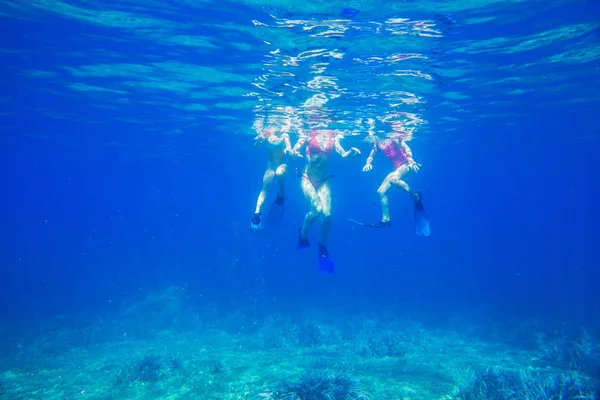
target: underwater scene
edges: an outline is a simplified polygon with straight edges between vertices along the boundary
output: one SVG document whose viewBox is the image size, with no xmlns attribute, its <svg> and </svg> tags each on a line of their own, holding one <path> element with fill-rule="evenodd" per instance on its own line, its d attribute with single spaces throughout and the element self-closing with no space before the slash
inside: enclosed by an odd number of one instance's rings
<svg viewBox="0 0 600 400">
<path fill-rule="evenodd" d="M 238 0 L 0 0 L 0 155 L 2 196 L 0 202 L 0 400 L 183 400 L 187 399 L 324 400 L 529 400 L 600 399 L 600 108 L 600 0 Z"/>
</svg>

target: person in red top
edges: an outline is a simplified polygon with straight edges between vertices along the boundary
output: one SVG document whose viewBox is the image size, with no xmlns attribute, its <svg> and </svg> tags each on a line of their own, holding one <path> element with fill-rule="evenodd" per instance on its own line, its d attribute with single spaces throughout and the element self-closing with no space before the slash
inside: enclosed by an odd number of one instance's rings
<svg viewBox="0 0 600 400">
<path fill-rule="evenodd" d="M 305 248 L 311 246 L 307 236 L 312 226 L 318 218 L 322 217 L 321 230 L 321 235 L 318 252 L 321 272 L 332 274 L 335 272 L 333 263 L 330 258 L 326 245 L 331 225 L 331 194 L 328 180 L 331 176 L 328 170 L 330 154 L 334 151 L 344 158 L 350 155 L 360 155 L 359 149 L 353 147 L 345 151 L 340 142 L 343 136 L 335 131 L 324 128 L 323 124 L 319 123 L 320 127 L 311 130 L 309 134 L 300 138 L 293 150 L 295 152 L 302 148 L 305 148 L 306 164 L 302 172 L 296 171 L 301 179 L 301 189 L 310 206 L 310 210 L 306 215 L 302 226 L 298 232 L 298 248 Z"/>
<path fill-rule="evenodd" d="M 382 220 L 369 226 L 378 228 L 391 226 L 391 220 L 389 210 L 389 202 L 387 194 L 392 187 L 398 187 L 409 195 L 415 202 L 415 228 L 418 235 L 430 236 L 430 231 L 428 217 L 423 206 L 422 193 L 413 191 L 410 187 L 404 180 L 405 175 L 411 171 L 418 172 L 420 165 L 414 161 L 412 152 L 410 148 L 406 143 L 407 139 L 410 139 L 411 134 L 407 132 L 399 125 L 395 123 L 394 128 L 395 132 L 386 139 L 379 139 L 374 134 L 370 133 L 373 143 L 372 149 L 366 161 L 363 171 L 367 172 L 372 170 L 372 164 L 375 154 L 379 151 L 391 162 L 393 169 L 386 177 L 379 187 L 377 191 L 380 198 L 382 213 Z"/>
</svg>

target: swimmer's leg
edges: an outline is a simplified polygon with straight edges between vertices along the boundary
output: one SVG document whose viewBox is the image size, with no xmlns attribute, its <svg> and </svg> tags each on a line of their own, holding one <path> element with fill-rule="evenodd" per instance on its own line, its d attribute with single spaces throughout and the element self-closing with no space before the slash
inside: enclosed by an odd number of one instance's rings
<svg viewBox="0 0 600 400">
<path fill-rule="evenodd" d="M 322 213 L 323 217 L 321 229 L 321 240 L 319 244 L 319 250 L 318 254 L 319 258 L 319 264 L 321 272 L 329 274 L 335 274 L 334 264 L 329 255 L 326 245 L 327 239 L 328 239 L 331 227 L 331 194 L 328 182 L 324 182 L 317 192 L 320 199 L 322 207 Z"/>
<path fill-rule="evenodd" d="M 278 193 L 278 197 L 284 198 L 285 175 L 287 170 L 287 166 L 286 164 L 282 164 L 276 169 L 275 173 L 278 183 L 279 189 Z"/>
<path fill-rule="evenodd" d="M 310 246 L 307 235 L 316 220 L 322 214 L 322 208 L 320 199 L 311 181 L 306 177 L 302 177 L 301 182 L 301 188 L 304 195 L 308 202 L 309 202 L 310 210 L 306 215 L 302 226 L 299 230 L 299 237 L 298 248 L 304 248 Z"/>
<path fill-rule="evenodd" d="M 408 193 L 416 202 L 418 198 L 418 194 L 412 191 L 406 182 L 401 179 L 409 170 L 407 165 L 405 164 L 389 174 L 386 177 L 380 186 L 377 191 L 380 199 L 382 214 L 381 222 L 371 225 L 374 227 L 387 227 L 391 226 L 391 219 L 389 209 L 389 199 L 387 194 L 392 186 L 397 187 Z"/>
<path fill-rule="evenodd" d="M 408 184 L 402 179 L 406 174 L 409 170 L 408 165 L 404 164 L 395 171 L 387 176 L 390 178 L 389 183 L 394 186 L 399 188 L 407 193 L 415 202 L 419 200 L 419 194 L 411 190 Z M 389 211 L 388 214 L 389 217 Z"/>
<path fill-rule="evenodd" d="M 391 221 L 389 211 L 389 201 L 387 193 L 392 186 L 391 182 L 394 178 L 396 171 L 395 171 L 388 174 L 378 189 L 377 192 L 379 196 L 380 200 L 382 214 L 382 218 L 380 222 L 371 225 L 374 227 L 387 227 L 391 226 Z"/>
<path fill-rule="evenodd" d="M 251 219 L 251 231 L 257 231 L 262 229 L 261 218 L 261 210 L 274 179 L 275 175 L 275 171 L 269 167 L 265 172 L 263 179 L 262 188 L 259 194 L 256 205 L 255 212 Z"/>
<path fill-rule="evenodd" d="M 331 227 L 331 195 L 330 188 L 328 182 L 324 182 L 321 186 L 318 191 L 318 196 L 320 200 L 321 208 L 321 212 L 323 217 L 322 222 L 321 235 L 321 239 L 320 243 L 325 246 L 328 239 Z"/>
<path fill-rule="evenodd" d="M 269 213 L 267 220 L 269 225 L 280 225 L 283 217 L 284 209 L 284 176 L 288 165 L 282 164 L 275 171 L 275 176 L 278 182 L 279 189 L 277 197 L 272 204 L 270 208 Z"/>
</svg>

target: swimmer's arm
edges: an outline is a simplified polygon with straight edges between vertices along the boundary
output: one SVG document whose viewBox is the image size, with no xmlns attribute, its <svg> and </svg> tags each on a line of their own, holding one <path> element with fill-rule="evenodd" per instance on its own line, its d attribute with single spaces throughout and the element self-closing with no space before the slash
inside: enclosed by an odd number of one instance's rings
<svg viewBox="0 0 600 400">
<path fill-rule="evenodd" d="M 288 134 L 286 133 L 285 132 L 282 136 L 282 139 L 285 145 L 285 151 L 288 152 L 292 152 L 293 150 L 291 144 L 290 138 Z"/>
<path fill-rule="evenodd" d="M 410 148 L 405 142 L 401 142 L 401 145 L 404 150 L 405 153 L 408 161 L 410 162 L 414 162 L 413 156 L 412 152 Z"/>
<path fill-rule="evenodd" d="M 350 150 L 345 150 L 341 145 L 340 140 L 344 137 L 340 136 L 339 136 L 334 139 L 334 146 L 336 151 L 342 158 L 346 158 L 348 155 L 353 154 L 360 154 L 360 150 L 359 149 L 355 147 L 351 147 Z"/>
<path fill-rule="evenodd" d="M 377 151 L 377 145 L 375 144 L 373 144 L 373 146 L 366 160 L 365 168 L 366 167 L 371 165 L 375 155 Z"/>
<path fill-rule="evenodd" d="M 401 146 L 402 146 L 405 152 L 407 158 L 408 166 L 412 171 L 418 172 L 420 168 L 418 167 L 422 166 L 420 164 L 415 162 L 413 158 L 412 152 L 410 148 L 405 142 L 401 142 Z"/>
<path fill-rule="evenodd" d="M 295 149 L 298 144 L 292 148 L 290 139 L 289 134 L 285 133 L 282 135 L 282 139 L 285 145 L 284 153 L 286 154 L 290 154 L 298 157 L 302 157 L 302 155 Z"/>
<path fill-rule="evenodd" d="M 377 143 L 375 142 L 370 152 L 365 165 L 362 169 L 363 172 L 367 172 L 371 170 L 372 169 L 372 165 L 371 165 L 375 154 L 377 150 Z"/>
<path fill-rule="evenodd" d="M 341 136 L 337 136 L 334 140 L 334 147 L 337 153 L 343 158 L 347 157 L 350 153 L 350 151 L 346 151 L 342 146 L 340 142 L 341 138 Z"/>
<path fill-rule="evenodd" d="M 308 137 L 300 137 L 297 142 L 292 149 L 292 153 L 296 153 L 305 145 L 307 138 Z"/>
</svg>

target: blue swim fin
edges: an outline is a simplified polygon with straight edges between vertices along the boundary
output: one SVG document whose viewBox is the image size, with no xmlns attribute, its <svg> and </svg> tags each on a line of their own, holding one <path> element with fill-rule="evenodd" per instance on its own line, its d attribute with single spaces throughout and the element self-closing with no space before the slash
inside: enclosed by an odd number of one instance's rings
<svg viewBox="0 0 600 400">
<path fill-rule="evenodd" d="M 272 204 L 270 208 L 269 213 L 267 217 L 267 224 L 271 226 L 280 226 L 281 224 L 284 212 L 284 200 L 283 196 L 278 196 Z"/>
<path fill-rule="evenodd" d="M 430 236 L 431 234 L 429 219 L 428 215 L 424 208 L 423 203 L 423 198 L 422 193 L 418 192 L 419 199 L 415 201 L 414 212 L 414 217 L 415 231 L 416 235 L 425 236 Z"/>
<path fill-rule="evenodd" d="M 322 273 L 334 275 L 335 273 L 335 266 L 329 255 L 327 248 L 323 244 L 319 243 L 319 266 Z"/>
</svg>

